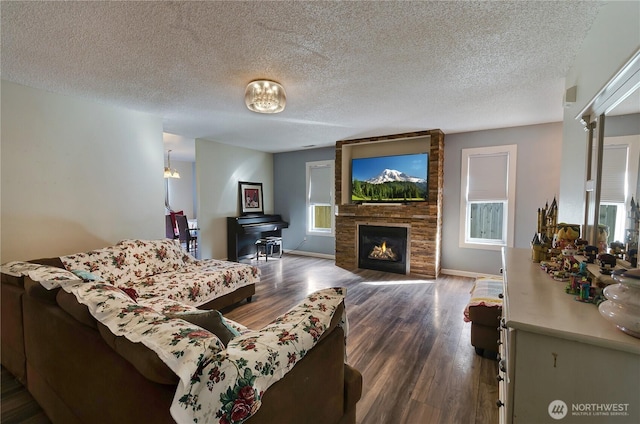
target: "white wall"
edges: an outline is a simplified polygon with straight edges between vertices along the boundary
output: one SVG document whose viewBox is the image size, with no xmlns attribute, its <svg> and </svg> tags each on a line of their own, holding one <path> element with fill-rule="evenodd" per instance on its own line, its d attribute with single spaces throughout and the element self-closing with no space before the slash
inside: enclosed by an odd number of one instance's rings
<svg viewBox="0 0 640 424">
<path fill-rule="evenodd" d="M 583 127 L 575 118 L 594 97 L 640 47 L 640 1 L 622 2 L 616 1 L 607 3 L 592 26 L 581 50 L 577 55 L 565 79 L 565 88 L 577 86 L 577 101 L 564 111 L 564 116 L 561 175 L 559 203 L 559 221 L 582 223 L 584 219 L 584 212 L 586 169 L 586 155 L 587 133 L 583 132 Z"/>
<path fill-rule="evenodd" d="M 76 98 L 51 93 L 2 81 L 1 86 L 1 156 L 1 262 L 33 259 L 48 256 L 58 256 L 105 246 L 126 238 L 164 238 L 164 210 L 162 120 L 157 116 L 107 106 Z"/>
<path fill-rule="evenodd" d="M 171 160 L 171 169 L 177 169 L 180 175 L 180 179 L 171 178 L 167 179 L 170 205 L 174 211 L 183 211 L 186 216 L 190 219 L 197 218 L 197 212 L 195 190 L 195 162 L 181 161 Z"/>
<path fill-rule="evenodd" d="M 201 258 L 212 258 L 223 259 L 227 258 L 227 244 L 226 218 L 240 216 L 238 182 L 243 181 L 263 183 L 264 213 L 269 214 L 273 213 L 274 197 L 273 170 L 273 154 L 236 147 L 202 139 L 196 139 L 196 187 L 198 202 L 198 224 L 201 229 L 198 240 Z"/>
<path fill-rule="evenodd" d="M 444 188 L 442 254 L 442 268 L 444 273 L 449 271 L 488 274 L 498 274 L 501 264 L 501 251 L 464 248 L 459 247 L 460 220 L 461 206 L 460 200 L 461 180 L 461 149 L 468 148 L 517 144 L 517 155 L 515 235 L 514 247 L 529 247 L 537 226 L 537 209 L 543 207 L 546 201 L 550 203 L 558 193 L 559 186 L 562 127 L 560 123 L 537 125 L 445 135 L 444 150 Z"/>
</svg>

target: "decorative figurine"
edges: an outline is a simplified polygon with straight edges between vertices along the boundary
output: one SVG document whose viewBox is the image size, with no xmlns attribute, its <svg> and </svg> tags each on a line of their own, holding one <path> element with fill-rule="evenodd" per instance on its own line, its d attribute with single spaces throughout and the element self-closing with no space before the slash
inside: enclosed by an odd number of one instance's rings
<svg viewBox="0 0 640 424">
<path fill-rule="evenodd" d="M 587 271 L 587 262 L 580 262 L 577 266 L 577 270 L 570 274 L 570 282 L 565 288 L 566 293 L 574 295 L 578 295 L 580 292 L 580 287 L 583 282 L 588 282 Z"/>
<path fill-rule="evenodd" d="M 585 257 L 587 258 L 587 262 L 590 263 L 594 263 L 598 253 L 598 246 L 588 245 L 584 248 Z"/>
<path fill-rule="evenodd" d="M 634 248 L 632 249 L 627 250 L 626 259 L 630 264 L 631 268 L 637 268 L 638 250 L 637 248 Z"/>
<path fill-rule="evenodd" d="M 600 272 L 606 275 L 610 275 L 614 269 L 617 263 L 616 257 L 610 254 L 606 253 L 600 253 L 597 257 L 597 261 L 600 268 Z"/>
<path fill-rule="evenodd" d="M 584 252 L 585 247 L 589 244 L 588 241 L 582 238 L 579 238 L 575 240 L 575 243 L 574 243 L 579 254 L 585 253 Z"/>
<path fill-rule="evenodd" d="M 555 247 L 562 249 L 566 246 L 570 244 L 575 248 L 575 240 L 579 239 L 580 233 L 580 225 L 575 224 L 559 223 L 557 226 L 557 233 L 554 235 Z"/>
<path fill-rule="evenodd" d="M 589 301 L 590 294 L 590 290 L 591 284 L 587 281 L 585 282 L 581 282 L 580 287 L 580 300 L 585 301 Z"/>
<path fill-rule="evenodd" d="M 552 240 L 557 231 L 557 200 L 554 198 L 551 204 L 546 203 L 544 208 L 539 208 L 537 212 L 537 230 L 531 243 L 532 251 L 532 258 L 534 262 L 540 262 L 549 260 L 555 254 L 560 252 L 548 252 L 553 246 Z"/>
<path fill-rule="evenodd" d="M 612 241 L 609 245 L 609 253 L 615 256 L 620 259 L 623 259 L 624 253 L 624 247 L 625 247 L 623 243 L 618 241 Z"/>
<path fill-rule="evenodd" d="M 598 227 L 597 245 L 600 253 L 607 253 L 607 242 L 609 235 L 609 230 L 608 226 L 601 224 Z"/>
<path fill-rule="evenodd" d="M 532 249 L 532 258 L 533 262 L 538 263 L 542 261 L 542 260 L 546 260 L 546 250 L 547 250 L 544 246 L 541 241 L 538 233 L 536 233 L 531 243 Z"/>
<path fill-rule="evenodd" d="M 625 258 L 628 262 L 633 263 L 632 267 L 636 267 L 637 263 L 637 257 L 634 260 L 629 252 L 635 250 L 636 257 L 637 255 L 640 221 L 640 208 L 637 202 L 636 202 L 632 196 L 627 216 L 627 227 L 625 231 L 625 249 L 627 253 Z"/>
</svg>

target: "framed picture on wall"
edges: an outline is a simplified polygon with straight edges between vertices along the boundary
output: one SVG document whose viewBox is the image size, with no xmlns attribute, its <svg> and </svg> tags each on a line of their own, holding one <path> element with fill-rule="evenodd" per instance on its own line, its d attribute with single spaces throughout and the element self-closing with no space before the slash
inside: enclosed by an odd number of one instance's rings
<svg viewBox="0 0 640 424">
<path fill-rule="evenodd" d="M 241 215 L 254 214 L 264 214 L 263 198 L 262 183 L 250 182 L 239 182 L 239 195 L 241 207 Z"/>
</svg>

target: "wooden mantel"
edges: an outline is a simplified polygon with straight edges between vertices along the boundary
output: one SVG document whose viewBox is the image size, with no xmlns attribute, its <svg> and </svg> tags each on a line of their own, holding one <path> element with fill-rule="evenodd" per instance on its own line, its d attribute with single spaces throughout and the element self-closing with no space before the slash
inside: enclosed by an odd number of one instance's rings
<svg viewBox="0 0 640 424">
<path fill-rule="evenodd" d="M 410 248 L 410 274 L 430 278 L 436 278 L 440 271 L 442 215 L 444 133 L 436 129 L 424 131 L 340 141 L 336 142 L 335 183 L 336 203 L 338 210 L 336 217 L 336 266 L 350 270 L 357 269 L 357 223 L 367 222 L 374 225 L 383 224 L 407 224 L 411 227 L 409 244 Z M 407 153 L 418 153 L 418 145 L 429 150 L 428 201 L 403 204 L 352 204 L 348 199 L 351 151 L 357 149 L 388 151 L 392 149 L 396 154 Z"/>
</svg>

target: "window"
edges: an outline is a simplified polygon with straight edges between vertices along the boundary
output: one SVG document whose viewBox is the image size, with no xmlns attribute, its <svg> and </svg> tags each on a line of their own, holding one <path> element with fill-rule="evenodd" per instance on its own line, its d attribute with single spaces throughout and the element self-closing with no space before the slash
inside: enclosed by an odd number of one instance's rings
<svg viewBox="0 0 640 424">
<path fill-rule="evenodd" d="M 607 243 L 614 241 L 624 241 L 624 235 L 625 227 L 627 187 L 628 155 L 629 145 L 605 145 L 603 149 L 601 195 L 599 215 L 599 223 L 608 226 L 608 238 Z"/>
<path fill-rule="evenodd" d="M 334 201 L 333 191 L 334 183 L 334 161 L 316 161 L 306 163 L 307 211 L 307 234 L 332 236 L 334 233 L 334 213 L 333 215 Z"/>
<path fill-rule="evenodd" d="M 462 149 L 460 232 L 460 247 L 487 249 L 498 249 L 504 246 L 513 246 L 514 233 L 516 161 L 517 145 L 512 145 L 478 148 Z"/>
</svg>

